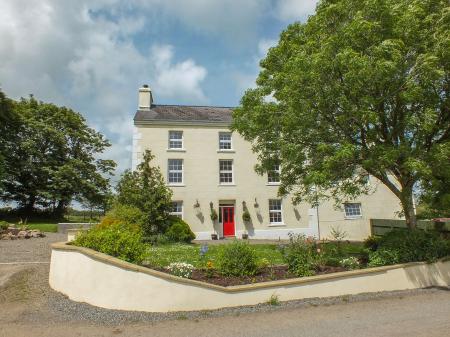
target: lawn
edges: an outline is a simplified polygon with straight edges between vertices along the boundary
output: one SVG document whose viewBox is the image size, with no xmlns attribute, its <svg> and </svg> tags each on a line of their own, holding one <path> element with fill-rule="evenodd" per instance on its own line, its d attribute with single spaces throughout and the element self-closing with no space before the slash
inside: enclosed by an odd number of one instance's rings
<svg viewBox="0 0 450 337">
<path fill-rule="evenodd" d="M 202 258 L 200 254 L 201 245 L 197 244 L 166 244 L 168 245 L 152 246 L 150 249 L 150 253 L 145 263 L 153 267 L 164 267 L 173 262 L 183 262 L 191 264 L 197 268 L 202 267 L 206 261 L 214 261 L 219 251 L 223 249 L 224 245 L 209 245 L 207 254 Z M 255 250 L 258 257 L 261 258 L 266 258 L 272 264 L 277 265 L 283 263 L 282 256 L 278 248 L 278 245 L 272 244 L 253 244 L 252 246 Z"/>
<path fill-rule="evenodd" d="M 43 232 L 57 232 L 58 230 L 58 225 L 53 223 L 36 223 L 32 222 L 34 223 L 28 223 L 27 226 L 30 229 L 37 229 Z"/>
</svg>

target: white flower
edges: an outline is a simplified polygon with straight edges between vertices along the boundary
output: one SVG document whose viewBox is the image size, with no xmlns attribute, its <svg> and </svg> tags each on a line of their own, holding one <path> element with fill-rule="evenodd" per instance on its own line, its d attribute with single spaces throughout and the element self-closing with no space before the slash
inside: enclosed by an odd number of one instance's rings
<svg viewBox="0 0 450 337">
<path fill-rule="evenodd" d="M 173 274 L 173 275 L 185 278 L 190 278 L 194 269 L 194 266 L 190 264 L 182 262 L 175 262 L 170 264 L 167 268 L 167 270 Z"/>
</svg>

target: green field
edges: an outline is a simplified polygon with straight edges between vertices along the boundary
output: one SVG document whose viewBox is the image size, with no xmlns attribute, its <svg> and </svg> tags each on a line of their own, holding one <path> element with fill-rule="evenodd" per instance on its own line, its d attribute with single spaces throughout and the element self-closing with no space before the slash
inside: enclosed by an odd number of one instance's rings
<svg viewBox="0 0 450 337">
<path fill-rule="evenodd" d="M 32 229 L 37 229 L 43 232 L 57 232 L 58 230 L 58 225 L 53 223 L 28 223 L 27 226 L 27 228 Z"/>
</svg>

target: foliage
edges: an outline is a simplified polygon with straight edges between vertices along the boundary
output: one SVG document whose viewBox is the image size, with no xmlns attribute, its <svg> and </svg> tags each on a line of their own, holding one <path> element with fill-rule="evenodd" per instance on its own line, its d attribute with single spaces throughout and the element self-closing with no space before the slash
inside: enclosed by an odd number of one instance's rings
<svg viewBox="0 0 450 337">
<path fill-rule="evenodd" d="M 253 276 L 257 271 L 257 256 L 255 250 L 247 243 L 236 240 L 230 244 L 224 245 L 223 249 L 219 253 L 216 260 L 218 272 L 226 276 Z"/>
<path fill-rule="evenodd" d="M 409 227 L 414 228 L 416 223 L 412 193 L 419 182 L 424 188 L 448 193 L 448 188 L 440 183 L 450 171 L 450 134 L 449 85 L 450 50 L 448 30 L 450 19 L 447 0 L 425 0 L 421 1 L 401 0 L 322 0 L 319 4 L 315 15 L 310 16 L 306 23 L 292 23 L 281 35 L 278 45 L 270 49 L 261 66 L 256 88 L 247 90 L 241 101 L 241 106 L 234 111 L 232 128 L 253 144 L 253 149 L 259 157 L 258 173 L 269 172 L 278 159 L 282 164 L 280 195 L 293 193 L 296 202 L 304 200 L 314 203 L 321 199 L 333 199 L 338 203 L 353 199 L 361 193 L 370 193 L 371 189 L 366 182 L 367 173 L 377 178 L 399 198 Z"/>
<path fill-rule="evenodd" d="M 146 150 L 143 156 L 143 161 L 138 166 L 135 171 L 126 171 L 122 176 L 117 186 L 116 204 L 113 208 L 112 213 L 119 207 L 128 207 L 139 210 L 142 216 L 138 216 L 139 225 L 141 226 L 144 237 L 149 238 L 156 235 L 164 233 L 170 223 L 169 216 L 172 206 L 171 198 L 172 194 L 171 190 L 167 187 L 159 167 L 153 167 L 150 164 L 154 157 L 150 151 Z"/>
<path fill-rule="evenodd" d="M 129 226 L 135 230 L 140 230 L 144 225 L 146 220 L 146 216 L 141 210 L 134 206 L 129 205 L 125 205 L 117 203 L 112 210 L 108 212 L 106 216 L 102 219 L 101 224 L 102 226 L 106 226 L 110 223 L 121 223 Z"/>
<path fill-rule="evenodd" d="M 371 235 L 364 240 L 364 247 L 372 251 L 376 251 L 381 241 L 382 237 L 380 236 L 375 235 Z"/>
<path fill-rule="evenodd" d="M 271 265 L 270 261 L 266 258 L 262 258 L 257 261 L 257 263 L 258 269 L 261 270 L 267 268 Z"/>
<path fill-rule="evenodd" d="M 195 239 L 195 235 L 188 224 L 180 218 L 172 216 L 170 218 L 171 224 L 168 228 L 164 234 L 168 241 L 173 242 L 182 242 L 189 243 Z"/>
<path fill-rule="evenodd" d="M 317 254 L 316 247 L 311 243 L 306 240 L 306 236 L 302 234 L 297 234 L 289 233 L 289 244 L 281 248 L 284 261 L 288 266 L 290 272 L 291 272 L 297 276 L 300 277 L 313 275 L 316 266 L 317 258 Z"/>
<path fill-rule="evenodd" d="M 86 232 L 79 235 L 73 243 L 74 245 L 89 248 L 118 258 L 128 262 L 139 264 L 144 260 L 147 254 L 147 245 L 142 243 L 142 237 L 140 233 L 134 231 L 130 231 L 128 226 L 120 224 L 114 224 L 107 227 L 95 227 Z"/>
<path fill-rule="evenodd" d="M 383 248 L 382 248 L 375 251 L 370 251 L 369 254 L 369 258 L 368 267 L 373 267 L 389 265 L 399 263 L 399 259 L 398 252 L 395 250 L 390 250 Z"/>
<path fill-rule="evenodd" d="M 359 260 L 355 257 L 351 256 L 351 257 L 344 258 L 340 260 L 339 264 L 343 267 L 351 270 L 360 268 L 360 264 Z"/>
<path fill-rule="evenodd" d="M 171 263 L 167 268 L 168 271 L 174 275 L 179 277 L 186 278 L 191 278 L 194 268 L 191 264 L 175 262 L 176 263 Z"/>
<path fill-rule="evenodd" d="M 3 230 L 7 230 L 10 225 L 8 222 L 4 221 L 0 221 L 0 229 Z"/>
<path fill-rule="evenodd" d="M 244 222 L 249 222 L 251 219 L 250 213 L 249 213 L 248 209 L 246 209 L 243 211 L 242 218 Z"/>
<path fill-rule="evenodd" d="M 272 294 L 268 301 L 267 300 L 267 304 L 268 304 L 272 306 L 276 306 L 280 305 L 279 296 L 275 294 Z"/>
<path fill-rule="evenodd" d="M 213 222 L 217 220 L 218 219 L 218 215 L 216 210 L 215 209 L 211 207 L 210 210 L 210 217 Z"/>
<path fill-rule="evenodd" d="M 31 96 L 29 99 L 22 99 L 18 101 L 9 101 L 9 117 L 3 118 L 6 124 L 0 123 L 2 127 L 10 131 L 5 131 L 5 137 L 1 142 L 0 156 L 3 160 L 3 176 L 0 197 L 3 201 L 14 201 L 26 214 L 30 214 L 37 206 L 45 208 L 51 208 L 55 216 L 62 217 L 67 206 L 74 200 L 88 200 L 94 204 L 101 204 L 104 196 L 109 191 L 109 180 L 107 176 L 111 174 L 115 166 L 114 161 L 99 159 L 99 155 L 111 144 L 102 135 L 93 129 L 88 127 L 84 118 L 78 113 L 68 108 L 38 101 Z M 3 103 L 4 98 L 0 97 Z"/>
<path fill-rule="evenodd" d="M 412 231 L 396 230 L 390 232 L 383 236 L 379 244 L 378 250 L 393 252 L 398 258 L 398 262 L 401 263 L 419 261 L 427 261 L 432 262 L 439 258 L 443 257 L 450 254 L 450 248 L 449 241 L 441 238 L 437 232 L 433 231 L 425 231 L 416 229 Z"/>
</svg>

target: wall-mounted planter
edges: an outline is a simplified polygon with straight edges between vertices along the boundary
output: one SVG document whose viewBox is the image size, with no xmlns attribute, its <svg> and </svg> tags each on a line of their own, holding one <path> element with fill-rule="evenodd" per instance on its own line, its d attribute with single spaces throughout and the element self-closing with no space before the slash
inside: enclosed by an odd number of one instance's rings
<svg viewBox="0 0 450 337">
<path fill-rule="evenodd" d="M 248 285 L 224 287 L 177 277 L 122 261 L 107 255 L 85 248 L 68 245 L 64 243 L 52 244 L 52 254 L 49 281 L 52 288 L 66 295 L 74 301 L 85 302 L 102 308 L 155 312 L 204 310 L 246 305 L 252 305 L 265 302 L 275 293 L 281 301 L 315 297 L 324 297 L 373 292 L 412 289 L 433 286 L 450 286 L 450 258 L 443 259 L 435 263 L 412 263 L 300 278 L 258 283 Z"/>
</svg>

